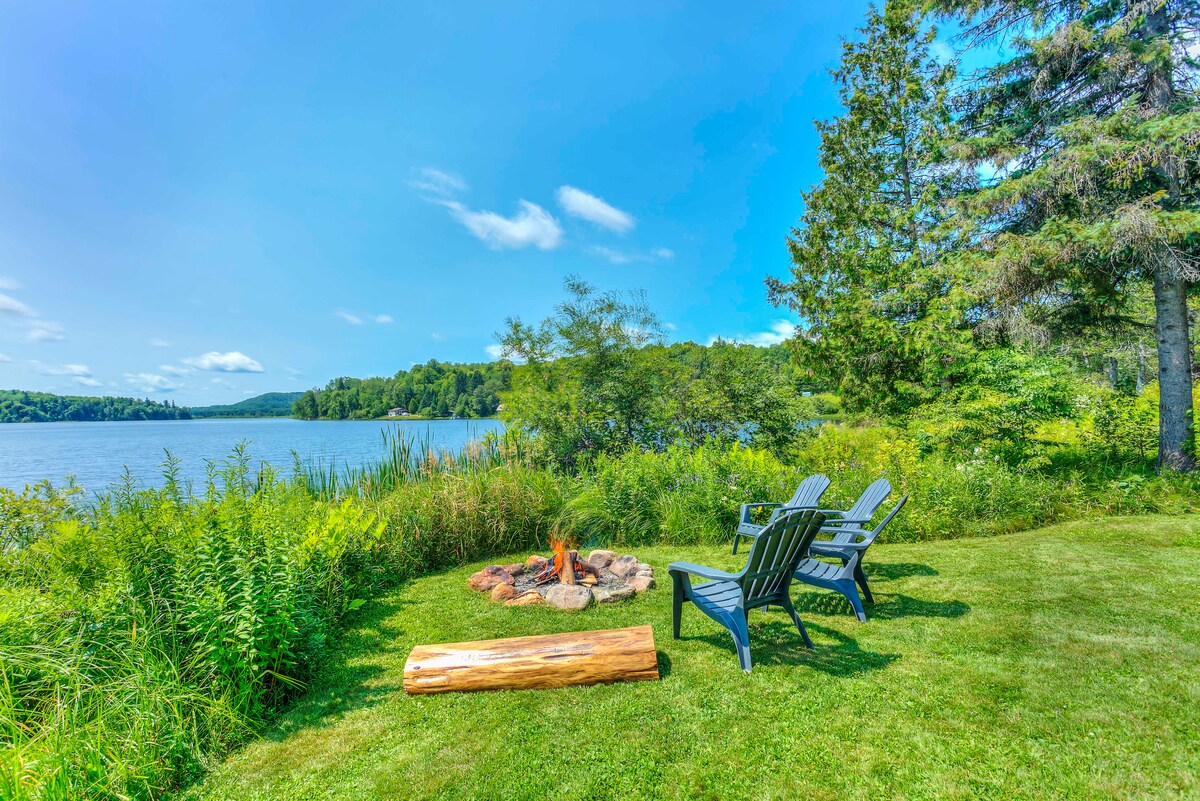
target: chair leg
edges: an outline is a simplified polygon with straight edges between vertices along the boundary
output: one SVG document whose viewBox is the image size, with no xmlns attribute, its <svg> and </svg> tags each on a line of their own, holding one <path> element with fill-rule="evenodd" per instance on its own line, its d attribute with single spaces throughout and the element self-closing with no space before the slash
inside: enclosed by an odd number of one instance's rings
<svg viewBox="0 0 1200 801">
<path fill-rule="evenodd" d="M 737 554 L 741 536 L 739 533 L 735 533 L 733 541 L 732 553 L 736 555 Z"/>
<path fill-rule="evenodd" d="M 781 604 L 791 617 L 803 639 L 806 646 L 811 650 L 815 649 L 807 631 L 800 618 L 789 595 L 785 597 L 785 601 Z"/>
<path fill-rule="evenodd" d="M 849 579 L 842 579 L 837 582 L 836 589 L 845 596 L 853 608 L 859 622 L 865 622 L 867 618 L 856 586 L 853 580 Z"/>
<path fill-rule="evenodd" d="M 680 640 L 681 612 L 682 614 L 683 598 L 682 593 L 677 580 L 673 595 L 673 639 Z"/>
<path fill-rule="evenodd" d="M 854 573 L 854 579 L 860 588 L 867 603 L 874 604 L 874 600 L 867 583 L 866 576 L 862 569 L 861 562 L 855 566 Z"/>
<path fill-rule="evenodd" d="M 735 614 L 729 622 L 729 629 L 734 641 L 741 669 L 746 673 L 750 673 L 752 669 L 752 662 L 749 645 L 748 628 L 743 617 Z"/>
</svg>

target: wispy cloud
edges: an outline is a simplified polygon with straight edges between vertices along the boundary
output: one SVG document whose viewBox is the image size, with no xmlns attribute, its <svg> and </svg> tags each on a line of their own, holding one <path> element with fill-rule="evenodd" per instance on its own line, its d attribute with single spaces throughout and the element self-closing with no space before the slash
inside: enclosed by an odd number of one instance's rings
<svg viewBox="0 0 1200 801">
<path fill-rule="evenodd" d="M 394 318 L 390 315 L 384 313 L 363 315 L 363 314 L 353 312 L 343 308 L 340 308 L 334 311 L 334 316 L 339 318 L 351 325 L 360 326 L 368 319 L 377 324 L 390 324 L 394 322 Z"/>
<path fill-rule="evenodd" d="M 434 340 L 440 342 L 446 340 L 446 335 L 443 333 L 434 331 L 430 334 L 430 338 Z"/>
<path fill-rule="evenodd" d="M 65 335 L 62 326 L 56 323 L 40 320 L 35 320 L 30 326 L 26 334 L 26 339 L 31 342 L 39 343 L 54 342 L 60 342 L 65 340 Z"/>
<path fill-rule="evenodd" d="M 492 360 L 498 360 L 504 357 L 504 349 L 502 345 L 498 343 L 494 343 L 486 346 L 485 351 Z"/>
<path fill-rule="evenodd" d="M 4 354 L 0 353 L 0 363 L 10 363 L 14 360 L 12 358 Z"/>
<path fill-rule="evenodd" d="M 166 393 L 175 391 L 178 387 L 175 382 L 161 375 L 150 373 L 138 373 L 134 374 L 126 373 L 125 378 L 127 383 L 137 386 L 140 391 L 148 393 Z"/>
<path fill-rule="evenodd" d="M 635 220 L 631 215 L 615 207 L 598 197 L 575 187 L 565 185 L 558 188 L 556 195 L 559 205 L 569 215 L 583 219 L 619 233 L 626 233 L 635 226 Z"/>
<path fill-rule="evenodd" d="M 616 265 L 622 265 L 637 262 L 646 263 L 674 259 L 674 252 L 666 248 L 656 248 L 646 252 L 636 251 L 629 251 L 611 248 L 606 246 L 594 246 L 589 248 L 590 252 Z"/>
<path fill-rule="evenodd" d="M 352 325 L 361 325 L 363 321 L 361 317 L 344 309 L 338 309 L 334 311 L 334 316 L 335 316 Z"/>
<path fill-rule="evenodd" d="M 160 371 L 169 375 L 180 376 L 180 377 L 192 374 L 193 370 L 188 367 L 181 367 L 174 365 L 165 364 L 158 367 Z"/>
<path fill-rule="evenodd" d="M 0 290 L 7 291 L 16 290 L 20 288 L 20 284 L 14 280 L 4 276 L 0 276 Z"/>
<path fill-rule="evenodd" d="M 374 322 L 378 324 L 390 324 L 394 322 L 394 318 L 387 314 L 376 314 L 373 318 Z"/>
<path fill-rule="evenodd" d="M 202 370 L 235 373 L 261 373 L 265 371 L 260 363 L 246 355 L 237 351 L 223 353 L 212 351 L 196 357 L 189 358 L 182 360 L 185 364 Z"/>
<path fill-rule="evenodd" d="M 493 249 L 519 249 L 532 246 L 542 250 L 553 250 L 561 244 L 562 228 L 554 217 L 539 205 L 522 199 L 518 204 L 518 211 L 511 217 L 505 217 L 494 212 L 473 210 L 455 200 L 439 200 L 438 203 L 448 209 L 452 216 L 472 234 Z"/>
<path fill-rule="evenodd" d="M 769 326 L 769 330 L 748 335 L 730 337 L 714 336 L 709 339 L 708 344 L 710 345 L 719 339 L 729 342 L 767 347 L 779 344 L 795 336 L 797 325 L 785 320 L 776 320 Z"/>
<path fill-rule="evenodd" d="M 0 314 L 8 315 L 16 317 L 29 318 L 35 317 L 36 315 L 32 308 L 17 299 L 5 294 L 0 294 Z"/>
<path fill-rule="evenodd" d="M 92 371 L 88 366 L 76 363 L 60 365 L 54 365 L 46 364 L 38 360 L 29 360 L 29 366 L 36 371 L 47 376 L 59 376 L 88 377 L 92 376 Z"/>
<path fill-rule="evenodd" d="M 417 169 L 417 177 L 408 182 L 410 186 L 423 192 L 444 197 L 465 191 L 468 187 L 462 178 L 454 174 L 430 167 Z"/>
<path fill-rule="evenodd" d="M 167 348 L 171 347 L 171 343 L 169 341 L 159 338 L 150 338 L 149 343 L 152 347 L 161 348 Z"/>
<path fill-rule="evenodd" d="M 102 382 L 90 377 L 75 377 L 73 380 L 78 384 L 88 387 L 98 387 L 102 385 Z"/>
<path fill-rule="evenodd" d="M 955 54 L 951 45 L 946 42 L 935 39 L 930 46 L 930 52 L 936 62 L 944 65 L 948 64 L 954 60 Z"/>
</svg>

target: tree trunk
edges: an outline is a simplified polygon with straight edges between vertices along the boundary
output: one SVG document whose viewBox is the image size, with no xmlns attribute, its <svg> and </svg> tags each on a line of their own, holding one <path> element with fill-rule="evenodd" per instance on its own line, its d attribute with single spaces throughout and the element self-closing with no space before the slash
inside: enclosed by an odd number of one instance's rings
<svg viewBox="0 0 1200 801">
<path fill-rule="evenodd" d="M 1115 356 L 1109 356 L 1108 365 L 1109 380 L 1113 389 L 1116 390 L 1117 388 L 1119 378 L 1118 367 L 1118 361 Z"/>
<path fill-rule="evenodd" d="M 1196 466 L 1192 450 L 1194 442 L 1190 341 L 1188 330 L 1188 315 L 1185 280 L 1165 265 L 1159 265 L 1154 272 L 1154 291 L 1156 311 L 1156 329 L 1160 392 L 1159 468 L 1190 471 Z"/>
<path fill-rule="evenodd" d="M 648 626 L 414 647 L 405 665 L 403 683 L 407 694 L 428 694 L 445 692 L 508 689 L 542 689 L 623 681 L 655 680 L 660 679 L 652 628 Z"/>
</svg>

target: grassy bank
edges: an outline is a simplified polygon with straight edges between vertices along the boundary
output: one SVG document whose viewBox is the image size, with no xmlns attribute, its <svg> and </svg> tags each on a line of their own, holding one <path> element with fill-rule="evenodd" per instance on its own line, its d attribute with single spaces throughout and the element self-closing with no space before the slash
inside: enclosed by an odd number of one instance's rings
<svg viewBox="0 0 1200 801">
<path fill-rule="evenodd" d="M 808 653 L 781 611 L 752 614 L 753 674 L 740 673 L 727 633 L 689 609 L 681 642 L 670 640 L 669 589 L 661 588 L 624 605 L 599 607 L 577 614 L 500 607 L 464 589 L 473 565 L 413 581 L 364 607 L 338 658 L 319 674 L 310 693 L 266 733 L 186 794 L 188 799 L 541 798 L 718 798 L 735 786 L 754 798 L 1187 798 L 1200 793 L 1200 626 L 1189 610 L 1200 587 L 1194 568 L 1200 553 L 1200 520 L 1157 517 L 1080 522 L 998 538 L 876 547 L 868 568 L 878 599 L 868 624 L 857 624 L 842 599 L 798 586 L 793 594 L 817 646 Z M 662 682 L 560 690 L 410 697 L 401 691 L 402 662 L 417 643 L 644 624 L 653 624 L 663 675 Z M 725 549 L 646 547 L 638 552 L 661 572 L 671 560 L 688 559 L 729 568 L 735 561 Z"/>
</svg>

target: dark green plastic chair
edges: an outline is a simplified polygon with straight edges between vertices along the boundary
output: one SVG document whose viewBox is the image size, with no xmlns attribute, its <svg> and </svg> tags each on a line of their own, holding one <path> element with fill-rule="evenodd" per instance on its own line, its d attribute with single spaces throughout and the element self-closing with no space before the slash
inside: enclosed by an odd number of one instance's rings
<svg viewBox="0 0 1200 801">
<path fill-rule="evenodd" d="M 831 483 L 829 478 L 822 474 L 814 474 L 801 481 L 791 499 L 786 503 L 751 503 L 742 505 L 740 521 L 734 537 L 732 553 L 737 554 L 741 537 L 757 537 L 765 526 L 754 524 L 751 520 L 752 511 L 759 508 L 769 508 L 773 509 L 768 524 L 783 513 L 796 510 L 817 508 L 821 498 Z"/>
<path fill-rule="evenodd" d="M 735 574 L 685 562 L 672 563 L 668 569 L 673 581 L 673 637 L 679 640 L 682 609 L 685 602 L 692 602 L 699 611 L 727 628 L 732 635 L 742 669 L 750 673 L 752 666 L 749 644 L 747 615 L 750 609 L 775 605 L 783 607 L 790 615 L 808 648 L 814 647 L 793 605 L 788 591 L 793 574 L 825 519 L 821 513 L 810 509 L 783 514 L 766 526 L 754 540 L 745 568 Z M 690 576 L 708 579 L 707 583 L 692 585 Z"/>
<path fill-rule="evenodd" d="M 866 602 L 875 603 L 861 565 L 866 551 L 904 506 L 909 498 L 906 494 L 873 530 L 867 530 L 857 526 L 823 526 L 819 533 L 834 535 L 831 540 L 813 541 L 809 547 L 810 558 L 805 558 L 798 565 L 793 577 L 799 582 L 839 592 L 847 598 L 860 622 L 865 622 L 866 616 L 856 585 L 861 588 Z M 820 560 L 817 556 L 838 559 L 841 564 Z"/>
</svg>

